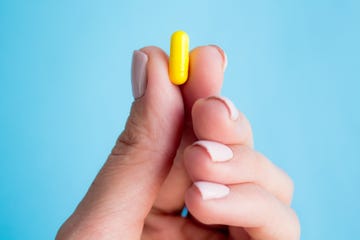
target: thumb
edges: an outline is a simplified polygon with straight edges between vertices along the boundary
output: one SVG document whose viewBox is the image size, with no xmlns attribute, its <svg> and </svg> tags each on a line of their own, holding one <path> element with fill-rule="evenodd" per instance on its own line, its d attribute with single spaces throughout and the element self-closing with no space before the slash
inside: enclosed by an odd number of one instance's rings
<svg viewBox="0 0 360 240">
<path fill-rule="evenodd" d="M 116 239 L 140 239 L 145 217 L 149 212 L 161 185 L 168 173 L 180 139 L 184 114 L 183 102 L 179 88 L 170 83 L 168 76 L 167 55 L 160 49 L 153 47 L 148 47 L 134 52 L 132 70 L 133 93 L 135 98 L 125 129 L 119 138 L 112 152 L 84 198 L 69 221 L 71 226 L 78 225 L 76 232 L 81 233 L 91 231 L 91 239 Z"/>
</svg>

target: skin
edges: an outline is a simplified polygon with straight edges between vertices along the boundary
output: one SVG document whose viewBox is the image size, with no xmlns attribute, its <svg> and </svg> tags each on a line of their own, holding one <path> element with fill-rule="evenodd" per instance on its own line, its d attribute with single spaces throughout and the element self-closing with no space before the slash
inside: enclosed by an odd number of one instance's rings
<svg viewBox="0 0 360 240">
<path fill-rule="evenodd" d="M 288 175 L 276 166 L 263 155 L 253 150 L 253 138 L 250 123 L 240 111 L 238 119 L 230 119 L 229 108 L 215 96 L 219 95 L 223 81 L 225 57 L 221 49 L 213 46 L 202 46 L 191 51 L 189 79 L 186 84 L 180 87 L 171 84 L 168 78 L 168 57 L 161 49 L 154 47 L 147 47 L 140 50 L 149 56 L 147 67 L 148 82 L 144 96 L 134 101 L 128 121 L 108 159 L 94 181 L 86 195 L 74 212 L 61 227 L 57 235 L 57 239 L 182 239 L 289 240 L 300 240 L 300 225 L 296 215 L 290 206 L 293 193 L 293 184 Z M 204 148 L 191 144 L 199 139 L 215 141 L 227 145 L 232 149 L 234 156 L 231 160 L 219 163 L 213 163 Z M 230 188 L 230 194 L 221 199 L 203 200 L 199 191 L 192 183 L 199 180 L 214 182 L 226 185 Z M 190 213 L 186 219 L 179 215 L 185 203 Z"/>
</svg>

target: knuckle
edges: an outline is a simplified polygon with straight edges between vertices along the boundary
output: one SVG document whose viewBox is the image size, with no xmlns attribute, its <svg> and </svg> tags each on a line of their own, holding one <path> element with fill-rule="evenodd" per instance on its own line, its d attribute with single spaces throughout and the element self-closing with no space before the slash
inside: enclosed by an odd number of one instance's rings
<svg viewBox="0 0 360 240">
<path fill-rule="evenodd" d="M 142 151 L 151 149 L 155 146 L 154 142 L 156 141 L 156 137 L 147 122 L 143 121 L 138 117 L 142 115 L 138 111 L 142 110 L 136 107 L 132 107 L 132 111 L 129 118 L 127 119 L 126 126 L 124 130 L 120 135 L 117 140 L 115 146 L 112 151 L 111 155 L 125 155 L 133 151 L 142 150 Z M 133 104 L 137 104 L 135 101 Z"/>
<path fill-rule="evenodd" d="M 112 155 L 125 155 L 130 152 L 134 150 L 137 150 L 143 147 L 140 146 L 143 145 L 141 137 L 141 135 L 136 133 L 137 132 L 133 131 L 125 129 L 118 138 L 116 142 L 115 146 L 112 151 Z"/>
</svg>

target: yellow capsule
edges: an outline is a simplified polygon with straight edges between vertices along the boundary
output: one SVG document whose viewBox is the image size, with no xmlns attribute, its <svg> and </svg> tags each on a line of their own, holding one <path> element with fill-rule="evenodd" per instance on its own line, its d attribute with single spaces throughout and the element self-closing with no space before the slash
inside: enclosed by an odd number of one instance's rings
<svg viewBox="0 0 360 240">
<path fill-rule="evenodd" d="M 172 34 L 171 39 L 170 49 L 169 68 L 169 75 L 171 82 L 177 85 L 184 84 L 187 80 L 188 76 L 189 60 L 189 38 L 186 32 L 182 31 L 177 31 Z"/>
</svg>

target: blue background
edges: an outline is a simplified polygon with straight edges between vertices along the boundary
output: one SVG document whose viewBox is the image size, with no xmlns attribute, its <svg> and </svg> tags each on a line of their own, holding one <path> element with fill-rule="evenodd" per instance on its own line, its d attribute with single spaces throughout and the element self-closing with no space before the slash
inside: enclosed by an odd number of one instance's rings
<svg viewBox="0 0 360 240">
<path fill-rule="evenodd" d="M 302 226 L 302 239 L 355 239 L 360 227 L 360 109 L 360 6 L 359 1 L 340 0 L 312 1 L 171 1 L 35 1 L 1 0 L 0 6 L 0 239 L 52 239 L 61 224 L 72 212 L 104 162 L 126 120 L 132 100 L 130 81 L 130 65 L 132 51 L 146 45 L 157 45 L 168 51 L 170 34 L 179 28 L 189 32 L 192 47 L 207 44 L 218 44 L 226 50 L 229 61 L 223 95 L 231 98 L 253 123 L 256 147 L 289 173 L 295 181 L 296 189 L 293 205 L 299 215 Z"/>
</svg>

